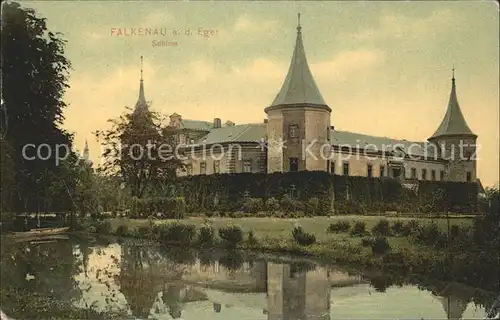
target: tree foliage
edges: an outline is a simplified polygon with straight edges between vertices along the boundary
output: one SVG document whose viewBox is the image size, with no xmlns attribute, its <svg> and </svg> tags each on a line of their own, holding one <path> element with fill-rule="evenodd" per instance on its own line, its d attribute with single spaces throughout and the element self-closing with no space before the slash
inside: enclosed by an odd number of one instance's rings
<svg viewBox="0 0 500 320">
<path fill-rule="evenodd" d="M 64 57 L 65 41 L 57 34 L 50 32 L 47 28 L 45 19 L 38 17 L 32 9 L 27 9 L 14 2 L 2 4 L 2 34 L 1 45 L 2 59 L 1 63 L 2 75 L 2 107 L 7 117 L 1 123 L 9 125 L 2 130 L 2 138 L 6 140 L 11 152 L 9 156 L 14 165 L 7 170 L 12 170 L 16 182 L 12 184 L 2 181 L 2 197 L 4 193 L 4 187 L 10 189 L 4 194 L 10 194 L 12 202 L 11 210 L 22 211 L 35 211 L 49 203 L 54 203 L 67 195 L 67 192 L 60 194 L 54 193 L 65 171 L 56 160 L 55 147 L 61 145 L 59 157 L 63 159 L 71 148 L 72 136 L 61 128 L 64 119 L 63 112 L 66 105 L 62 98 L 67 87 L 68 73 L 71 67 L 70 62 Z M 42 158 L 36 155 L 37 147 L 45 143 L 52 152 L 48 153 L 46 148 Z"/>
<path fill-rule="evenodd" d="M 161 120 L 159 115 L 148 110 L 132 111 L 128 109 L 126 113 L 115 119 L 109 120 L 112 126 L 110 129 L 96 132 L 96 136 L 105 147 L 103 157 L 105 161 L 102 170 L 108 174 L 118 174 L 127 185 L 132 196 L 142 198 L 152 186 L 164 188 L 165 182 L 176 177 L 176 170 L 181 167 L 181 162 L 176 152 L 177 146 L 175 133 L 166 128 L 162 128 L 160 124 Z"/>
</svg>

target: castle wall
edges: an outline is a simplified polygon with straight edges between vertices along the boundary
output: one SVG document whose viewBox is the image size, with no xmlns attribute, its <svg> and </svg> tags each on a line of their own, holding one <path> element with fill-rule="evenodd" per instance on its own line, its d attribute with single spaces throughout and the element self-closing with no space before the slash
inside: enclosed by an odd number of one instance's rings
<svg viewBox="0 0 500 320">
<path fill-rule="evenodd" d="M 306 160 L 305 166 L 305 170 L 312 171 L 328 171 L 327 164 L 331 148 L 329 141 L 330 115 L 329 111 L 310 108 L 306 108 L 304 113 L 305 121 L 305 130 L 304 151 Z"/>
<path fill-rule="evenodd" d="M 283 135 L 284 126 L 283 121 L 283 117 L 280 110 L 272 110 L 268 112 L 267 137 L 268 141 L 278 141 L 284 138 Z M 283 172 L 283 149 L 271 144 L 268 145 L 267 168 L 268 173 L 279 172 Z"/>
<path fill-rule="evenodd" d="M 284 141 L 286 141 L 285 147 L 283 150 L 283 171 L 287 172 L 290 171 L 290 158 L 298 158 L 298 171 L 302 171 L 306 170 L 306 160 L 303 155 L 302 145 L 302 141 L 306 138 L 308 129 L 305 122 L 305 112 L 303 108 L 294 108 L 282 109 L 283 121 L 283 129 L 282 136 Z M 291 125 L 298 125 L 298 136 L 295 138 L 290 137 L 289 130 Z"/>
<path fill-rule="evenodd" d="M 443 137 L 438 139 L 434 139 L 434 142 L 438 144 L 442 149 L 442 156 L 447 159 L 450 159 L 449 164 L 446 170 L 446 180 L 448 181 L 467 182 L 467 172 L 471 172 L 471 182 L 476 181 L 477 177 L 476 148 L 476 138 L 468 136 L 459 136 L 457 137 Z"/>
<path fill-rule="evenodd" d="M 382 165 L 385 169 L 385 176 L 391 176 L 388 158 L 381 155 L 374 155 L 364 154 L 363 152 L 357 153 L 348 153 L 336 151 L 332 151 L 331 160 L 335 167 L 335 172 L 331 172 L 339 175 L 343 175 L 343 163 L 349 163 L 349 176 L 368 176 L 368 164 L 372 164 L 372 177 L 380 177 L 381 167 Z M 427 169 L 427 180 L 431 180 L 432 176 L 432 170 L 434 170 L 436 174 L 436 181 L 440 181 L 440 171 L 446 170 L 446 163 L 432 160 L 412 160 L 404 159 L 405 177 L 407 179 L 412 179 L 411 174 L 411 169 L 415 167 L 417 175 L 417 179 L 422 180 L 422 170 Z"/>
<path fill-rule="evenodd" d="M 226 144 L 209 146 L 205 147 L 205 152 L 202 150 L 194 150 L 196 151 L 186 150 L 187 154 L 188 160 L 184 161 L 187 165 L 191 165 L 193 175 L 197 175 L 201 174 L 201 163 L 205 162 L 206 166 L 206 170 L 205 174 L 210 175 L 216 173 L 214 163 L 219 160 L 220 173 L 239 173 L 244 172 L 244 164 L 245 160 L 250 160 L 251 164 L 251 172 L 256 173 L 261 172 L 265 172 L 265 166 L 266 152 L 265 148 L 260 148 L 257 143 L 234 144 L 232 145 L 225 143 Z M 183 173 L 179 173 L 179 175 L 187 175 L 187 171 Z"/>
<path fill-rule="evenodd" d="M 446 164 L 442 162 L 429 161 L 415 160 L 409 160 L 405 162 L 405 179 L 412 179 L 412 168 L 416 169 L 416 179 L 423 180 L 422 173 L 423 169 L 426 169 L 427 173 L 426 176 L 426 180 L 432 181 L 432 172 L 434 169 L 435 175 L 435 181 L 440 181 L 440 171 L 446 171 Z"/>
</svg>

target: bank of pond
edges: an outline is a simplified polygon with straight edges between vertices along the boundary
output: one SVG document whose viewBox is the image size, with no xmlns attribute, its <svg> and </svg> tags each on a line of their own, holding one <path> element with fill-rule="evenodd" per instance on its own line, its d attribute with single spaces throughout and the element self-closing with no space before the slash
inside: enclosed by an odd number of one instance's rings
<svg viewBox="0 0 500 320">
<path fill-rule="evenodd" d="M 360 264 L 356 266 L 319 259 L 297 257 L 297 253 L 288 255 L 259 252 L 218 245 L 207 247 L 165 246 L 156 241 L 126 237 L 91 235 L 87 233 L 72 233 L 66 239 L 14 243 L 10 238 L 3 238 L 1 261 L 2 272 L 1 307 L 6 314 L 17 319 L 257 319 L 335 319 L 358 318 L 370 319 L 393 318 L 480 318 L 484 316 L 498 294 L 482 286 L 469 286 L 452 279 L 431 278 L 422 272 L 400 272 L 401 270 Z M 474 270 L 470 270 L 470 277 L 477 277 Z"/>
</svg>

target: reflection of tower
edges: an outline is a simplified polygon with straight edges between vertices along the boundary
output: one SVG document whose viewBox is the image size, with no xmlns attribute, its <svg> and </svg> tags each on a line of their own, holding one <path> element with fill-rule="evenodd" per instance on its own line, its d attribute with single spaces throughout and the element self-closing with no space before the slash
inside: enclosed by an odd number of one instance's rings
<svg viewBox="0 0 500 320">
<path fill-rule="evenodd" d="M 463 301 L 455 296 L 451 295 L 450 296 L 442 297 L 438 298 L 440 299 L 447 316 L 447 319 L 453 319 L 455 320 L 462 319 L 462 316 L 466 309 L 468 305 L 468 302 Z"/>
<path fill-rule="evenodd" d="M 256 289 L 260 292 L 267 292 L 267 281 L 268 277 L 267 262 L 264 260 L 260 260 L 255 262 L 252 271 L 254 276 L 256 280 Z"/>
<path fill-rule="evenodd" d="M 318 268 L 313 271 L 304 271 L 292 272 L 290 265 L 284 264 L 268 263 L 267 273 L 268 275 L 268 320 L 292 320 L 313 319 L 330 320 L 330 292 L 331 290 L 328 275 L 328 271 Z"/>
<path fill-rule="evenodd" d="M 472 297 L 470 293 L 462 287 L 454 284 L 455 283 L 449 283 L 439 294 L 437 298 L 442 304 L 444 310 L 447 316 L 447 319 L 456 319 L 454 320 L 462 319 L 462 316 L 466 309 Z"/>
<path fill-rule="evenodd" d="M 306 319 L 329 320 L 330 318 L 330 301 L 331 287 L 329 279 L 329 273 L 327 269 L 318 267 L 314 270 L 308 272 L 306 277 L 305 296 L 306 299 L 305 308 Z"/>
</svg>

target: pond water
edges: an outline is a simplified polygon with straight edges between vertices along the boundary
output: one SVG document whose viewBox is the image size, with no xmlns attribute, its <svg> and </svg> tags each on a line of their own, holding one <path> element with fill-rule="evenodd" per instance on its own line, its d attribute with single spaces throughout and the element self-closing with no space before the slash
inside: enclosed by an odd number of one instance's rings
<svg viewBox="0 0 500 320">
<path fill-rule="evenodd" d="M 116 242 L 108 241 L 66 239 L 48 243 L 32 243 L 2 244 L 2 310 L 16 319 L 50 318 L 52 314 L 63 317 L 68 306 L 122 314 L 122 319 L 183 319 L 187 320 L 232 319 L 242 320 L 365 319 L 438 319 L 482 318 L 486 314 L 484 305 L 495 298 L 494 294 L 457 284 L 445 284 L 432 282 L 391 284 L 386 275 L 368 275 L 362 270 L 350 270 L 334 265 L 321 265 L 314 262 L 277 256 L 225 251 L 192 252 L 184 249 L 169 249 L 142 242 L 126 240 Z M 41 297 L 50 297 L 50 302 L 39 303 Z"/>
</svg>

